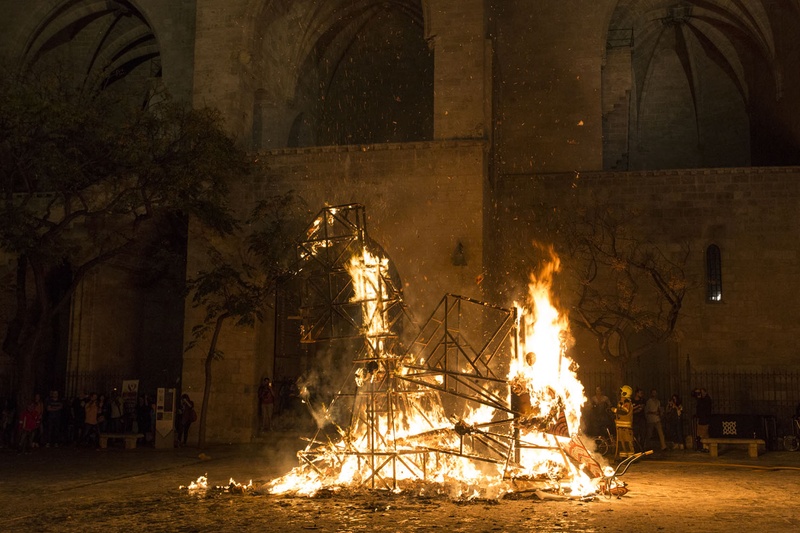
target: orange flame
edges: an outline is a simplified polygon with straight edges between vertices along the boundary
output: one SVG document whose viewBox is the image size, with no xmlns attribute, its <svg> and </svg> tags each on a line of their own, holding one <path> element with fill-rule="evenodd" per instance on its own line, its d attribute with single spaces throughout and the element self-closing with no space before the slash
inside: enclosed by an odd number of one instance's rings
<svg viewBox="0 0 800 533">
<path fill-rule="evenodd" d="M 550 297 L 553 278 L 560 268 L 560 261 L 551 247 L 548 251 L 550 258 L 538 274 L 531 273 L 526 305 L 521 307 L 515 304 L 518 309 L 520 341 L 509 374 L 512 392 L 522 399 L 523 413 L 518 422 L 524 437 L 541 446 L 523 450 L 522 466 L 533 474 L 540 474 L 542 468 L 549 469 L 552 463 L 563 463 L 568 468 L 572 492 L 580 494 L 593 493 L 596 489 L 589 476 L 573 465 L 571 461 L 559 461 L 564 442 L 579 433 L 582 407 L 586 400 L 583 387 L 575 373 L 577 366 L 565 353 L 571 340 L 568 318 L 557 310 Z M 548 445 L 558 448 L 550 453 L 541 453 Z"/>
<path fill-rule="evenodd" d="M 321 489 L 363 485 L 399 490 L 405 481 L 429 481 L 456 498 L 498 497 L 514 489 L 521 480 L 544 480 L 560 490 L 562 479 L 572 495 L 594 494 L 598 489 L 590 476 L 568 459 L 565 449 L 579 430 L 581 407 L 585 401 L 584 390 L 575 373 L 576 365 L 565 354 L 570 337 L 567 318 L 560 314 L 549 298 L 553 276 L 559 269 L 559 260 L 551 250 L 551 259 L 538 275 L 532 275 L 525 305 L 518 308 L 516 353 L 512 353 L 508 381 L 508 403 L 513 408 L 503 411 L 484 404 L 460 416 L 448 416 L 441 400 L 441 374 L 426 377 L 430 387 L 410 386 L 402 380 L 413 357 L 402 358 L 387 352 L 385 341 L 389 328 L 384 301 L 387 296 L 382 280 L 388 269 L 388 260 L 364 251 L 353 258 L 347 268 L 353 281 L 354 301 L 362 303 L 363 334 L 369 345 L 366 363 L 354 372 L 357 389 L 352 425 L 341 431 L 340 441 L 321 445 L 316 440 L 300 453 L 301 465 L 267 485 L 269 492 L 311 495 Z M 516 452 L 504 462 L 479 456 L 485 443 Z M 492 428 L 494 423 L 506 428 L 506 434 Z"/>
</svg>

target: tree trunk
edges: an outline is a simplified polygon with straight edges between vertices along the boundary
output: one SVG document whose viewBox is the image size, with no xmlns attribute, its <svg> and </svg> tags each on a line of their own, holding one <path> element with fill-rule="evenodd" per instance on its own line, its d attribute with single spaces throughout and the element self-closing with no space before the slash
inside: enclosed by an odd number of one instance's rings
<svg viewBox="0 0 800 533">
<path fill-rule="evenodd" d="M 205 379 L 202 403 L 199 421 L 199 429 L 198 446 L 202 448 L 206 443 L 206 423 L 210 394 L 212 379 L 212 363 L 217 354 L 216 348 L 220 332 L 224 322 L 229 314 L 222 314 L 217 317 L 210 345 L 207 354 L 204 367 L 205 373 Z"/>
<path fill-rule="evenodd" d="M 33 400 L 38 378 L 37 373 L 41 357 L 40 350 L 46 330 L 51 324 L 53 306 L 49 300 L 45 286 L 45 268 L 40 264 L 32 261 L 28 263 L 32 269 L 34 282 L 36 290 L 36 305 L 26 310 L 25 317 L 25 324 L 22 329 L 22 334 L 18 340 L 16 364 L 17 368 L 17 407 L 20 412 Z"/>
</svg>

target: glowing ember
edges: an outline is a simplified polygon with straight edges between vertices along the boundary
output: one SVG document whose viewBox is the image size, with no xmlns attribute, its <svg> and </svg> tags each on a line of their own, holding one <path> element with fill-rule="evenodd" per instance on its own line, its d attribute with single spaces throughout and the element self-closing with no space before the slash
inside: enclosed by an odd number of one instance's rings
<svg viewBox="0 0 800 533">
<path fill-rule="evenodd" d="M 192 481 L 188 486 L 179 485 L 179 490 L 185 489 L 191 494 L 202 495 L 208 492 L 211 488 L 208 483 L 207 475 L 199 476 L 196 481 Z M 252 479 L 248 484 L 237 483 L 233 478 L 230 478 L 228 484 L 223 486 L 214 486 L 213 489 L 214 490 L 236 494 L 243 494 L 253 489 Z"/>
<path fill-rule="evenodd" d="M 179 485 L 179 490 L 186 489 L 191 493 L 202 492 L 206 491 L 208 488 L 208 484 L 207 475 L 202 475 L 195 481 L 190 482 L 188 486 Z"/>
<path fill-rule="evenodd" d="M 267 484 L 269 492 L 312 495 L 323 488 L 333 490 L 342 487 L 431 490 L 458 498 L 497 498 L 510 491 L 545 491 L 573 497 L 596 494 L 603 472 L 577 437 L 584 391 L 575 374 L 576 365 L 565 354 L 570 337 L 566 318 L 560 315 L 550 300 L 550 284 L 559 265 L 556 256 L 541 273 L 531 278 L 527 303 L 513 311 L 517 320 L 507 346 L 513 346 L 505 366 L 509 374 L 494 378 L 491 370 L 483 375 L 480 370 L 490 364 L 456 349 L 462 368 L 451 368 L 454 357 L 427 358 L 410 353 L 398 356 L 386 348 L 392 335 L 386 302 L 389 297 L 386 288 L 388 261 L 363 249 L 347 265 L 353 288 L 353 301 L 360 303 L 365 350 L 354 358 L 353 378 L 356 390 L 349 427 L 342 428 L 329 418 L 330 409 L 324 410 L 329 422 L 337 427 L 338 439 L 330 440 L 319 433 L 298 456 L 302 463 L 286 475 Z M 445 352 L 455 344 L 455 339 L 445 343 Z"/>
</svg>

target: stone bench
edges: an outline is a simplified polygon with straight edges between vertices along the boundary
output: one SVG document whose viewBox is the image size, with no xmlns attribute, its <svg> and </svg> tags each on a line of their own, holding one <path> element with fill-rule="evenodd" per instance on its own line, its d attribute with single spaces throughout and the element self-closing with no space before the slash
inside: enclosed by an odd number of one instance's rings
<svg viewBox="0 0 800 533">
<path fill-rule="evenodd" d="M 711 457 L 718 457 L 718 444 L 743 445 L 747 445 L 749 458 L 758 458 L 758 445 L 765 445 L 765 441 L 761 439 L 735 438 L 702 438 L 701 441 L 704 444 L 709 446 L 709 453 Z"/>
<path fill-rule="evenodd" d="M 100 448 L 107 448 L 108 440 L 111 439 L 124 439 L 124 445 L 125 449 L 132 449 L 136 448 L 137 440 L 144 437 L 144 435 L 140 433 L 100 433 L 99 440 L 99 444 Z"/>
</svg>

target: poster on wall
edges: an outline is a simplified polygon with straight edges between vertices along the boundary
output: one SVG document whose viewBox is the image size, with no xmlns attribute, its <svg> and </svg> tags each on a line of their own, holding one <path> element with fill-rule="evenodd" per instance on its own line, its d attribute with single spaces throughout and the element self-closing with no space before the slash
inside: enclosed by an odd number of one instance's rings
<svg viewBox="0 0 800 533">
<path fill-rule="evenodd" d="M 174 435 L 173 435 L 175 411 L 175 400 L 176 390 L 172 388 L 159 388 L 157 391 L 156 416 L 155 429 L 156 429 L 155 440 L 155 447 L 161 449 L 166 449 L 174 447 Z"/>
</svg>

